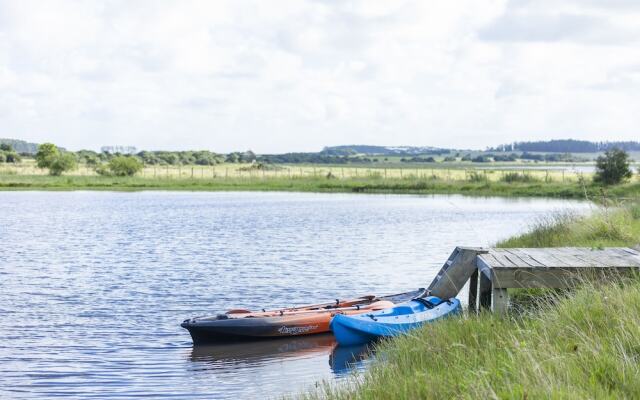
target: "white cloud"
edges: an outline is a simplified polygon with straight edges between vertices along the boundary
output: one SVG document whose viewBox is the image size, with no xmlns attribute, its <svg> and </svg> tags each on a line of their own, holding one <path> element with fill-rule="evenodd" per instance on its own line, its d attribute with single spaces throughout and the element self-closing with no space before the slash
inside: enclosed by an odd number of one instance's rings
<svg viewBox="0 0 640 400">
<path fill-rule="evenodd" d="M 560 3 L 549 0 L 425 2 L 417 1 L 196 1 L 144 1 L 0 0 L 0 135 L 36 141 L 52 141 L 69 148 L 97 148 L 105 144 L 135 145 L 145 149 L 206 148 L 218 151 L 253 149 L 259 152 L 314 151 L 325 145 L 351 143 L 480 147 L 516 140 L 569 137 L 597 140 L 637 139 L 640 53 L 635 52 L 640 11 L 635 1 L 569 1 Z"/>
</svg>

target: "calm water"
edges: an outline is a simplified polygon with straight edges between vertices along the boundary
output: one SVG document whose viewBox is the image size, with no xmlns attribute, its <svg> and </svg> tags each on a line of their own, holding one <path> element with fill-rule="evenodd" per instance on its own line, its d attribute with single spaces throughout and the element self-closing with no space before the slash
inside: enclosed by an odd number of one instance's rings
<svg viewBox="0 0 640 400">
<path fill-rule="evenodd" d="M 309 388 L 315 381 L 349 375 L 349 365 L 363 357 L 360 351 L 336 348 L 331 336 L 244 345 L 193 348 L 187 331 L 178 326 L 186 317 L 213 313 L 231 307 L 278 307 L 367 293 L 386 294 L 427 286 L 455 245 L 488 245 L 522 231 L 541 216 L 566 209 L 585 211 L 589 206 L 583 203 L 537 199 L 524 200 L 467 198 L 456 196 L 403 196 L 271 193 L 218 193 L 0 192 L 0 398 L 67 396 L 81 398 L 101 397 L 254 398 L 280 395 Z"/>
</svg>

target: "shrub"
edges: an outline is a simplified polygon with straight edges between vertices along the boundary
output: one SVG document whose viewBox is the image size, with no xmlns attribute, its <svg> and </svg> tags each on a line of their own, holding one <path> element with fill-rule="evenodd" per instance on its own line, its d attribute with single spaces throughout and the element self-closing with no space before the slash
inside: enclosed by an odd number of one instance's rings
<svg viewBox="0 0 640 400">
<path fill-rule="evenodd" d="M 116 176 L 132 176 L 143 169 L 143 165 L 136 157 L 128 156 L 116 156 L 109 161 L 108 166 L 111 173 Z M 95 170 L 100 174 L 98 169 Z"/>
<path fill-rule="evenodd" d="M 19 154 L 13 151 L 9 151 L 11 152 L 6 152 L 5 155 L 6 162 L 17 163 L 21 162 L 21 158 Z"/>
<path fill-rule="evenodd" d="M 63 172 L 71 170 L 76 168 L 77 163 L 74 155 L 70 153 L 62 153 L 64 154 L 59 154 L 55 157 L 49 162 L 49 171 L 50 175 L 56 176 L 60 176 Z"/>
<path fill-rule="evenodd" d="M 56 145 L 49 143 L 44 143 L 39 146 L 35 158 L 38 168 L 50 168 L 55 159 L 59 157 L 60 153 Z"/>
<path fill-rule="evenodd" d="M 596 174 L 594 178 L 594 181 L 607 185 L 619 184 L 632 176 L 632 172 L 629 166 L 630 164 L 628 154 L 623 150 L 615 148 L 605 152 L 603 156 L 598 156 L 596 163 Z"/>
<path fill-rule="evenodd" d="M 110 170 L 108 165 L 106 164 L 95 165 L 95 171 L 98 175 L 105 176 L 110 176 L 112 175 L 111 170 Z"/>
<path fill-rule="evenodd" d="M 535 182 L 539 180 L 529 174 L 514 172 L 508 172 L 500 178 L 501 181 L 509 183 L 520 182 L 528 183 L 531 182 Z"/>
<path fill-rule="evenodd" d="M 477 156 L 471 159 L 472 162 L 478 162 L 480 163 L 489 162 L 491 161 L 490 158 L 480 155 Z"/>
</svg>

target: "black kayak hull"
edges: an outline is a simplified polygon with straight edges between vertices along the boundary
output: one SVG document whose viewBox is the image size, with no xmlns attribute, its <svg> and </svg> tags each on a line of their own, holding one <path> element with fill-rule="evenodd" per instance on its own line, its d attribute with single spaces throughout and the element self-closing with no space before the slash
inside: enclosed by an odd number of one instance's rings
<svg viewBox="0 0 640 400">
<path fill-rule="evenodd" d="M 230 318 L 224 315 L 209 317 L 188 319 L 182 322 L 181 326 L 190 332 L 194 345 L 211 344 L 223 342 L 253 341 L 257 340 L 302 336 L 329 332 L 330 313 L 324 314 L 326 321 L 321 321 L 312 313 L 294 316 L 288 315 L 281 317 L 256 317 Z M 378 300 L 396 303 L 406 302 L 424 293 L 424 288 L 414 291 L 380 297 Z"/>
<path fill-rule="evenodd" d="M 221 342 L 249 341 L 253 340 L 295 336 L 296 335 L 288 334 L 281 328 L 284 326 L 282 321 L 278 321 L 273 318 L 249 318 L 237 319 L 218 320 L 202 320 L 194 319 L 185 321 L 180 325 L 189 331 L 194 344 L 209 344 Z"/>
</svg>

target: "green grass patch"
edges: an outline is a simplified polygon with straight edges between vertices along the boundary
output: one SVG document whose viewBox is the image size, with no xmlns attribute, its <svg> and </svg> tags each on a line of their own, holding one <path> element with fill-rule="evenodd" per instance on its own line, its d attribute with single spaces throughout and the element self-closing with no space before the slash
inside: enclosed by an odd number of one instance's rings
<svg viewBox="0 0 640 400">
<path fill-rule="evenodd" d="M 555 306 L 543 307 L 534 315 L 510 318 L 501 318 L 488 314 L 446 320 L 426 327 L 411 334 L 380 345 L 378 352 L 384 360 L 376 362 L 360 382 L 353 381 L 351 389 L 325 386 L 322 392 L 308 396 L 347 399 L 400 399 L 559 398 L 575 399 L 594 398 L 637 398 L 640 394 L 640 285 L 636 281 L 601 287 L 589 286 L 555 302 Z"/>
<path fill-rule="evenodd" d="M 259 177 L 260 176 L 241 178 L 234 177 L 198 178 L 156 178 L 146 177 L 82 176 L 8 175 L 0 175 L 0 190 L 185 190 L 218 191 L 241 190 L 266 191 L 335 192 L 370 193 L 445 194 L 459 193 L 468 195 L 493 196 L 582 198 L 599 199 L 603 197 L 640 197 L 640 183 L 631 183 L 606 189 L 594 184 L 583 185 L 577 182 L 545 182 L 537 180 L 507 182 L 485 180 L 483 174 L 469 180 L 448 180 L 430 176 L 421 177 L 410 175 L 400 178 L 384 178 L 379 174 L 372 173 L 368 176 L 347 178 L 338 178 L 334 175 L 329 176 Z"/>
<path fill-rule="evenodd" d="M 580 288 L 569 291 L 531 290 L 517 292 L 514 301 L 531 303 L 519 312 L 500 317 L 487 312 L 448 319 L 412 332 L 408 335 L 380 343 L 376 349 L 377 358 L 367 372 L 344 385 L 323 385 L 315 392 L 301 396 L 307 398 L 352 399 L 396 399 L 561 398 L 572 399 L 595 398 L 640 398 L 640 278 L 612 277 L 608 280 L 586 281 Z M 531 232 L 499 243 L 503 247 L 578 246 L 596 247 L 637 245 L 640 241 L 640 204 L 630 204 L 620 208 L 605 209 L 589 217 L 563 215 L 539 223 Z"/>
</svg>

